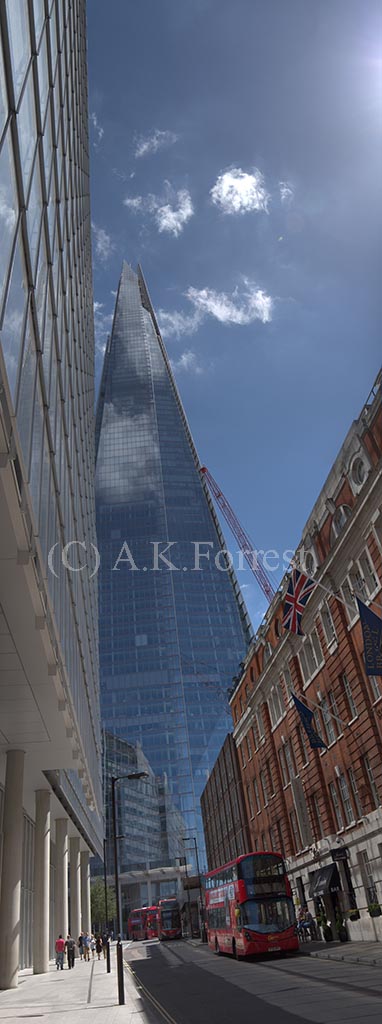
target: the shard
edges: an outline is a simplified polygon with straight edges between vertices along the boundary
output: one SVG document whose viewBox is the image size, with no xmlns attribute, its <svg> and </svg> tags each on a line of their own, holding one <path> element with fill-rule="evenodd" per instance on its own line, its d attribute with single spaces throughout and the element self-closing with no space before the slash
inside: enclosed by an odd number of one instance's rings
<svg viewBox="0 0 382 1024">
<path fill-rule="evenodd" d="M 124 262 L 118 290 L 112 331 L 106 350 L 97 413 L 97 456 L 96 489 L 98 546 L 100 551 L 99 596 L 101 700 L 103 727 L 131 743 L 139 743 L 155 773 L 164 778 L 179 826 L 179 857 L 184 836 L 197 838 L 201 867 L 205 862 L 200 796 L 231 723 L 226 694 L 250 640 L 251 627 L 237 581 L 222 552 L 226 546 L 200 470 L 200 465 L 140 267 L 136 273 Z"/>
</svg>

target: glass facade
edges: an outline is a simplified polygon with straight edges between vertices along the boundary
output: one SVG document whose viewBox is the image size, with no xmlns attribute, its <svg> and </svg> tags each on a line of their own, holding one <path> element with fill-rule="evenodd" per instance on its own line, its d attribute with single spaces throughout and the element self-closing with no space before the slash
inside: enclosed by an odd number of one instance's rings
<svg viewBox="0 0 382 1024">
<path fill-rule="evenodd" d="M 179 856 L 183 854 L 182 834 L 196 836 L 203 865 L 206 861 L 199 799 L 231 723 L 226 692 L 245 652 L 251 633 L 249 619 L 235 578 L 222 553 L 225 546 L 207 490 L 199 472 L 200 466 L 141 271 L 136 273 L 124 262 L 117 298 L 111 337 L 106 352 L 97 413 L 96 505 L 98 546 L 100 551 L 99 594 L 101 713 L 106 730 L 132 743 L 139 742 L 154 772 L 166 779 L 166 789 L 178 816 Z"/>
<path fill-rule="evenodd" d="M 58 553 L 74 541 L 70 561 L 75 564 L 76 552 L 90 552 L 95 541 L 94 483 L 94 351 L 88 141 L 86 27 L 85 0 L 1 0 L 0 87 L 0 398 L 5 423 L 9 425 L 9 445 L 33 554 L 33 565 L 41 594 L 45 622 L 56 659 L 52 674 L 61 676 L 62 702 L 68 708 L 77 733 L 82 772 L 55 772 L 57 795 L 64 797 L 85 835 L 90 834 L 92 848 L 101 849 L 102 827 L 101 747 L 99 705 L 97 584 L 88 572 L 67 572 Z M 52 551 L 56 553 L 53 572 L 48 562 Z"/>
</svg>

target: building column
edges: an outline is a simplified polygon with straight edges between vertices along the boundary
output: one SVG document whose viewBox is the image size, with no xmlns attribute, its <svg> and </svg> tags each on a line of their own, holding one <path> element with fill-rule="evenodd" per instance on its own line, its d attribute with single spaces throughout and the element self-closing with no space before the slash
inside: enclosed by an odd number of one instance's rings
<svg viewBox="0 0 382 1024">
<path fill-rule="evenodd" d="M 81 930 L 81 890 L 80 867 L 80 841 L 79 837 L 72 837 L 70 840 L 70 932 L 76 943 Z"/>
<path fill-rule="evenodd" d="M 46 973 L 49 968 L 49 920 L 50 898 L 50 790 L 36 790 L 35 795 L 35 832 L 34 865 L 33 925 L 33 974 L 39 974 Z"/>
<path fill-rule="evenodd" d="M 23 843 L 23 799 L 24 751 L 12 750 L 6 753 L 6 768 L 3 822 L 3 844 L 0 911 L 0 989 L 15 988 L 18 983 L 20 937 L 20 911 Z"/>
<path fill-rule="evenodd" d="M 86 932 L 90 935 L 92 931 L 91 912 L 90 885 L 90 875 L 89 850 L 81 851 L 80 859 L 81 861 L 81 923 L 82 931 Z"/>
<path fill-rule="evenodd" d="M 56 819 L 56 841 L 55 845 L 56 853 L 55 888 L 55 939 L 60 933 L 66 939 L 69 930 L 68 917 L 68 818 Z"/>
</svg>

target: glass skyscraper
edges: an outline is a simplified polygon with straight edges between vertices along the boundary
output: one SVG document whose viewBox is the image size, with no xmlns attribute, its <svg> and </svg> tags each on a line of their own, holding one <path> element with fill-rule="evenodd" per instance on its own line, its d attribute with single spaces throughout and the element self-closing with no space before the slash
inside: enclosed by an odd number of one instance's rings
<svg viewBox="0 0 382 1024">
<path fill-rule="evenodd" d="M 94 448 L 94 349 L 87 91 L 86 0 L 0 0 L 0 650 L 0 836 L 1 892 L 0 915 L 0 988 L 16 985 L 18 967 L 31 964 L 38 973 L 48 969 L 49 933 L 52 953 L 57 933 L 90 928 L 89 853 L 102 853 L 103 828 L 99 691 L 97 579 L 92 574 L 95 556 Z M 70 861 L 70 912 L 68 917 L 68 856 Z"/>
<path fill-rule="evenodd" d="M 206 861 L 199 799 L 230 725 L 226 691 L 246 651 L 252 630 L 235 576 L 225 562 L 223 537 L 201 474 L 197 455 L 140 268 L 137 274 L 124 262 L 118 290 L 112 332 L 106 350 L 97 413 L 96 507 L 98 544 L 100 553 L 99 594 L 101 711 L 104 728 L 131 743 L 139 742 L 154 772 L 165 777 L 171 801 L 184 824 L 178 832 L 197 838 L 203 865 Z M 184 852 L 179 834 L 179 856 Z"/>
</svg>

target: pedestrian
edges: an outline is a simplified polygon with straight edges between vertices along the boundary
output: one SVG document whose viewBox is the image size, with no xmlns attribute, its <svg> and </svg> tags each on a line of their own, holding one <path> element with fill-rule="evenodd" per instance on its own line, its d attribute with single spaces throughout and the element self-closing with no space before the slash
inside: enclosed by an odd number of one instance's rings
<svg viewBox="0 0 382 1024">
<path fill-rule="evenodd" d="M 92 958 L 93 960 L 95 956 L 96 944 L 95 936 L 92 934 L 90 937 L 90 947 L 92 954 Z"/>
<path fill-rule="evenodd" d="M 78 938 L 78 946 L 80 958 L 82 961 L 83 957 L 83 933 L 81 932 Z"/>
<path fill-rule="evenodd" d="M 63 970 L 64 960 L 65 942 L 61 934 L 60 934 L 55 944 L 56 958 L 56 962 L 57 970 Z"/>
<path fill-rule="evenodd" d="M 102 938 L 100 934 L 98 934 L 96 940 L 96 951 L 98 956 L 98 960 L 100 960 L 101 954 L 103 947 L 103 943 Z"/>
<path fill-rule="evenodd" d="M 107 931 L 104 931 L 102 935 L 102 947 L 104 959 L 106 959 L 107 955 L 107 949 L 109 940 L 109 936 Z"/>
<path fill-rule="evenodd" d="M 68 932 L 67 938 L 65 944 L 67 955 L 68 965 L 68 969 L 74 968 L 75 962 L 75 941 Z"/>
<path fill-rule="evenodd" d="M 89 957 L 90 937 L 87 931 L 83 934 L 82 940 L 83 952 L 84 959 L 85 961 L 89 961 Z"/>
</svg>

